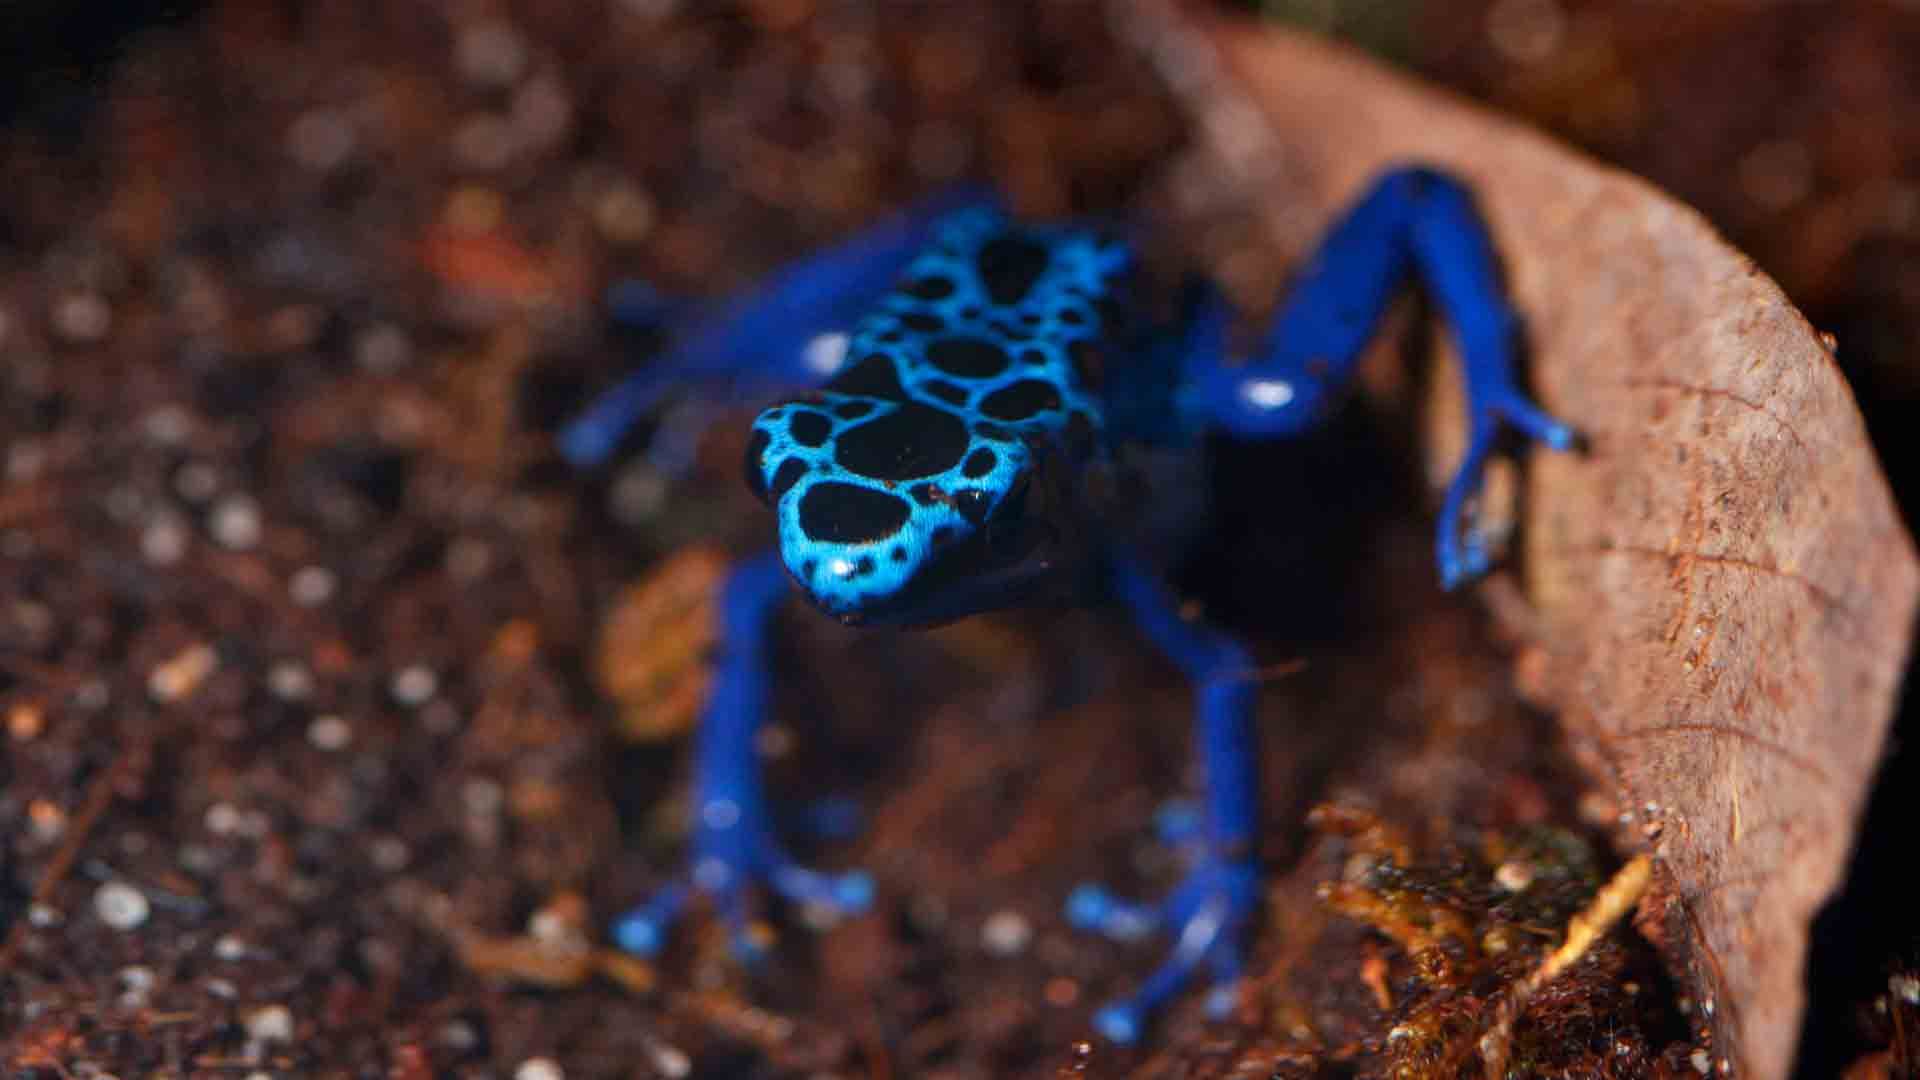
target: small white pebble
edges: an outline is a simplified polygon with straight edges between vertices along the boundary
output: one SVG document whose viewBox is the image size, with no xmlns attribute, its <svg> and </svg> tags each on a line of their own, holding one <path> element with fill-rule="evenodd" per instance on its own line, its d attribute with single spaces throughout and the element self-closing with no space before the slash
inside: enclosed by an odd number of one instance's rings
<svg viewBox="0 0 1920 1080">
<path fill-rule="evenodd" d="M 47 449 L 43 444 L 33 441 L 20 441 L 9 447 L 6 460 L 5 475 L 10 480 L 23 483 L 37 478 L 43 470 L 48 458 Z"/>
<path fill-rule="evenodd" d="M 242 823 L 242 813 L 235 807 L 225 801 L 210 805 L 204 814 L 204 824 L 208 831 L 217 836 L 230 836 L 240 831 Z"/>
<path fill-rule="evenodd" d="M 489 815 L 499 812 L 504 802 L 504 790 L 498 782 L 484 777 L 477 777 L 469 780 L 462 788 L 462 800 L 467 813 L 477 815 Z"/>
<path fill-rule="evenodd" d="M 106 924 L 115 930 L 127 931 L 137 928 L 146 922 L 151 912 L 150 902 L 142 891 L 124 882 L 115 881 L 103 884 L 95 892 L 93 902 L 95 913 Z"/>
<path fill-rule="evenodd" d="M 347 162 L 356 148 L 357 134 L 350 117 L 343 111 L 331 108 L 314 108 L 299 115 L 287 131 L 287 149 L 290 156 L 300 165 L 311 171 L 323 173 L 330 172 Z"/>
<path fill-rule="evenodd" d="M 153 410 L 145 416 L 143 424 L 147 437 L 155 443 L 165 446 L 174 446 L 184 443 L 192 432 L 192 417 L 186 409 L 179 405 L 164 405 Z"/>
<path fill-rule="evenodd" d="M 644 1044 L 648 1055 L 655 1069 L 671 1080 L 679 1080 L 690 1075 L 692 1070 L 692 1061 L 686 1053 L 676 1047 L 652 1040 Z"/>
<path fill-rule="evenodd" d="M 201 503 L 211 498 L 218 490 L 220 482 L 218 472 L 209 464 L 202 462 L 187 462 L 177 469 L 173 478 L 174 489 L 181 498 L 191 503 Z"/>
<path fill-rule="evenodd" d="M 422 665 L 410 665 L 395 674 L 390 685 L 391 695 L 402 705 L 416 707 L 430 700 L 438 691 L 438 676 L 433 670 Z"/>
<path fill-rule="evenodd" d="M 53 328 L 60 337 L 71 343 L 88 344 L 97 342 L 105 338 L 111 329 L 112 311 L 106 300 L 98 294 L 90 292 L 80 292 L 67 295 L 57 302 L 52 313 Z"/>
<path fill-rule="evenodd" d="M 245 1026 L 249 1040 L 261 1043 L 288 1043 L 292 1041 L 295 1027 L 293 1015 L 286 1006 L 276 1004 L 261 1007 L 252 1011 L 245 1019 Z"/>
<path fill-rule="evenodd" d="M 307 737 L 310 743 L 317 748 L 326 751 L 338 751 L 349 745 L 352 739 L 352 729 L 345 719 L 336 714 L 323 714 L 313 719 L 308 728 Z"/>
<path fill-rule="evenodd" d="M 224 962 L 235 962 L 245 958 L 250 950 L 245 940 L 237 935 L 229 933 L 222 936 L 215 941 L 213 951 L 215 957 Z"/>
<path fill-rule="evenodd" d="M 215 977 L 205 980 L 202 984 L 202 989 L 210 996 L 230 1001 L 237 997 L 239 989 L 229 980 Z"/>
<path fill-rule="evenodd" d="M 565 914 L 550 907 L 545 907 L 534 912 L 528 920 L 528 936 L 541 945 L 549 947 L 569 946 L 583 942 L 577 926 Z"/>
<path fill-rule="evenodd" d="M 564 1080 L 564 1072 L 558 1064 L 550 1059 L 541 1057 L 526 1059 L 515 1069 L 514 1080 Z"/>
<path fill-rule="evenodd" d="M 213 510 L 209 522 L 210 530 L 216 542 L 232 550 L 246 550 L 258 545 L 264 530 L 262 516 L 258 505 L 252 498 L 242 495 L 235 495 L 222 500 Z"/>
<path fill-rule="evenodd" d="M 324 567 L 309 565 L 299 569 L 289 578 L 289 593 L 296 604 L 310 608 L 319 606 L 332 598 L 337 586 L 337 580 L 332 572 Z"/>
<path fill-rule="evenodd" d="M 48 928 L 59 925 L 63 920 L 63 915 L 58 909 L 43 903 L 34 903 L 28 908 L 27 917 L 30 925 L 42 929 Z"/>
<path fill-rule="evenodd" d="M 303 701 L 310 697 L 315 685 L 313 673 L 303 664 L 294 660 L 282 660 L 274 663 L 268 671 L 267 682 L 270 692 L 283 701 L 294 702 Z"/>
<path fill-rule="evenodd" d="M 1703 1076 L 1710 1075 L 1712 1068 L 1711 1056 L 1705 1049 L 1695 1049 L 1689 1056 L 1690 1062 L 1696 1071 Z"/>
<path fill-rule="evenodd" d="M 1523 892 L 1533 883 L 1535 875 L 1531 865 L 1522 861 L 1512 860 L 1503 863 L 1494 871 L 1495 882 L 1503 889 L 1511 893 Z"/>
<path fill-rule="evenodd" d="M 355 360 L 358 366 L 371 374 L 392 374 L 406 366 L 412 355 L 412 343 L 407 334 L 397 326 L 387 323 L 379 323 L 368 327 L 359 334 L 353 345 Z"/>
<path fill-rule="evenodd" d="M 1016 955 L 1025 950 L 1032 938 L 1031 924 L 1021 915 L 1012 911 L 1000 911 L 990 916 L 983 924 L 981 935 L 983 947 L 991 954 L 1004 957 Z"/>
<path fill-rule="evenodd" d="M 437 1034 L 437 1041 L 445 1048 L 457 1054 L 466 1054 L 476 1049 L 480 1043 L 479 1033 L 471 1023 L 462 1019 L 454 1019 L 442 1025 Z"/>
<path fill-rule="evenodd" d="M 143 558 L 151 565 L 161 567 L 176 565 L 184 558 L 190 545 L 191 535 L 185 524 L 175 516 L 167 515 L 154 520 L 142 531 L 140 544 Z"/>
<path fill-rule="evenodd" d="M 527 43 L 517 28 L 504 20 L 488 19 L 473 23 L 460 31 L 456 40 L 456 63 L 462 75 L 471 82 L 483 86 L 499 87 L 513 85 L 520 77 L 528 64 L 529 52 Z"/>
<path fill-rule="evenodd" d="M 375 867 L 384 872 L 396 872 L 405 868 L 411 857 L 410 849 L 403 840 L 392 836 L 383 836 L 373 840 L 369 846 L 369 857 Z"/>
<path fill-rule="evenodd" d="M 158 977 L 150 967 L 135 965 L 123 968 L 115 974 L 120 989 L 119 1004 L 125 1008 L 140 1008 L 148 1004 Z"/>
</svg>

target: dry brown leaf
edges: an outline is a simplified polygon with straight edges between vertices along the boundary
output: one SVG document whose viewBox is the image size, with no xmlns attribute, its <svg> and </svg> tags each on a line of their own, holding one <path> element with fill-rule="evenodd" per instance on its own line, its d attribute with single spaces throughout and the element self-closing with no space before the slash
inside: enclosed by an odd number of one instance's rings
<svg viewBox="0 0 1920 1080">
<path fill-rule="evenodd" d="M 1810 918 L 1838 883 L 1888 726 L 1915 608 L 1917 565 L 1852 398 L 1825 344 L 1770 280 L 1719 238 L 1699 215 L 1633 177 L 1598 165 L 1523 127 L 1426 88 L 1345 50 L 1257 23 L 1211 20 L 1167 0 L 1133 0 L 1115 9 L 1192 115 L 1213 163 L 1256 202 L 1278 246 L 1297 255 L 1382 167 L 1416 159 L 1465 176 L 1478 193 L 1530 332 L 1532 382 L 1544 404 L 1579 427 L 1591 444 L 1583 457 L 1533 454 L 1521 511 L 1529 651 L 1527 667 L 1599 781 L 1619 797 L 1623 843 L 1655 854 L 1659 871 L 1639 921 L 1684 977 L 1720 1071 L 1771 1077 L 1788 1072 L 1802 1007 L 1802 976 Z"/>
</svg>

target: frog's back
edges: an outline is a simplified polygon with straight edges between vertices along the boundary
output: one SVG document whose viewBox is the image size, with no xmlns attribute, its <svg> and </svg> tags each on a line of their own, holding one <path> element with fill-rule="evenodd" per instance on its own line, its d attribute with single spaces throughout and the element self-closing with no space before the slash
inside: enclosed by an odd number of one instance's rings
<svg viewBox="0 0 1920 1080">
<path fill-rule="evenodd" d="M 1085 227 L 1018 225 L 992 209 L 978 208 L 951 215 L 933 245 L 910 264 L 902 282 L 856 327 L 849 344 L 851 365 L 825 387 L 832 391 L 893 399 L 912 398 L 976 422 L 1005 425 L 1029 435 L 1062 430 L 1072 423 L 1099 424 L 1097 353 L 1106 335 L 1112 332 L 1112 297 L 1131 260 L 1122 243 Z"/>
<path fill-rule="evenodd" d="M 929 248 L 909 264 L 899 285 L 852 329 L 844 368 L 818 392 L 766 411 L 756 422 L 748 469 L 750 481 L 777 506 L 784 556 L 795 577 L 825 609 L 840 614 L 884 600 L 943 548 L 962 543 L 1027 481 L 1037 447 L 1056 444 L 1083 453 L 1100 439 L 1105 420 L 1098 390 L 1100 352 L 1112 330 L 1115 293 L 1131 264 L 1130 251 L 1118 240 L 1086 227 L 1017 224 L 991 208 L 972 208 L 950 216 Z"/>
</svg>

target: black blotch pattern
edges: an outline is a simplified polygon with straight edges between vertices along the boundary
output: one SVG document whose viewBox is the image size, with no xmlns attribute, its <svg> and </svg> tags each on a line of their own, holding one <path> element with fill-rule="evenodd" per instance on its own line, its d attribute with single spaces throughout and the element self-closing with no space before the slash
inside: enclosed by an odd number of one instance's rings
<svg viewBox="0 0 1920 1080">
<path fill-rule="evenodd" d="M 796 443 L 808 447 L 818 447 L 824 445 L 831 433 L 832 427 L 830 421 L 817 413 L 803 412 L 795 415 L 789 423 L 789 433 Z"/>
<path fill-rule="evenodd" d="M 1076 378 L 1081 386 L 1090 388 L 1099 386 L 1103 376 L 1103 366 L 1099 349 L 1093 342 L 1083 339 L 1070 344 L 1067 349 L 1068 357 Z"/>
<path fill-rule="evenodd" d="M 903 290 L 908 295 L 925 300 L 939 300 L 952 294 L 956 290 L 953 282 L 945 277 L 937 276 L 928 276 L 908 283 Z"/>
<path fill-rule="evenodd" d="M 937 316 L 923 313 L 911 313 L 901 317 L 901 324 L 908 329 L 917 333 L 928 334 L 940 332 L 945 329 L 945 321 Z"/>
<path fill-rule="evenodd" d="M 1010 430 L 997 424 L 986 422 L 979 422 L 974 425 L 973 430 L 974 434 L 984 439 L 1006 443 L 1018 442 L 1018 436 Z"/>
<path fill-rule="evenodd" d="M 837 417 L 850 420 L 861 417 L 872 411 L 873 406 L 871 402 L 865 401 L 848 401 L 836 405 L 833 411 Z"/>
<path fill-rule="evenodd" d="M 987 493 L 978 489 L 967 489 L 954 493 L 953 501 L 956 508 L 969 523 L 977 527 L 985 521 L 991 507 L 991 499 Z"/>
<path fill-rule="evenodd" d="M 764 456 L 771 443 L 770 435 L 764 430 L 756 428 L 751 437 L 744 458 L 744 479 L 749 490 L 760 500 L 766 501 L 767 495 L 764 478 Z"/>
<path fill-rule="evenodd" d="M 803 496 L 799 511 L 799 524 L 809 537 L 819 541 L 848 544 L 873 542 L 887 539 L 897 534 L 910 515 L 910 506 L 897 496 L 850 484 L 830 481 L 816 484 Z"/>
<path fill-rule="evenodd" d="M 876 568 L 876 562 L 872 556 L 866 555 L 857 560 L 854 570 L 854 576 L 866 576 L 872 574 Z"/>
<path fill-rule="evenodd" d="M 903 563 L 907 561 L 908 557 L 907 549 L 903 546 L 897 545 L 890 550 L 890 557 L 893 562 L 898 563 Z"/>
<path fill-rule="evenodd" d="M 804 476 L 807 470 L 806 464 L 798 458 L 789 458 L 784 460 L 774 474 L 770 489 L 771 497 L 777 499 L 783 496 Z"/>
<path fill-rule="evenodd" d="M 906 395 L 893 361 L 887 356 L 871 354 L 862 358 L 828 383 L 826 388 L 840 393 L 880 398 L 895 401 L 904 400 Z"/>
<path fill-rule="evenodd" d="M 938 474 L 958 463 L 970 444 L 966 425 L 950 412 L 912 401 L 883 416 L 842 432 L 834 444 L 835 463 L 854 473 L 881 481 L 900 482 Z"/>
<path fill-rule="evenodd" d="M 969 392 L 956 384 L 935 380 L 921 384 L 920 389 L 927 394 L 951 405 L 964 406 L 969 398 Z"/>
<path fill-rule="evenodd" d="M 1076 308 L 1065 308 L 1060 310 L 1057 317 L 1062 323 L 1073 326 L 1080 326 L 1085 324 L 1087 320 L 1085 312 Z"/>
<path fill-rule="evenodd" d="M 1026 348 L 1020 355 L 1022 362 L 1031 366 L 1043 366 L 1048 363 L 1049 357 L 1045 351 L 1037 348 Z"/>
<path fill-rule="evenodd" d="M 877 339 L 880 342 L 886 344 L 898 344 L 904 340 L 904 335 L 899 329 L 893 329 L 884 332 L 879 335 Z"/>
<path fill-rule="evenodd" d="M 811 580 L 817 570 L 817 560 L 810 560 L 803 561 L 801 568 L 801 576 L 803 580 Z"/>
<path fill-rule="evenodd" d="M 1012 422 L 1026 420 L 1044 411 L 1059 408 L 1062 400 L 1059 391 L 1053 384 L 1042 380 L 1028 379 L 1008 385 L 988 396 L 981 404 L 981 412 L 995 419 Z"/>
<path fill-rule="evenodd" d="M 944 546 L 953 540 L 956 531 L 950 526 L 942 525 L 935 528 L 930 535 L 930 542 L 936 546 Z"/>
<path fill-rule="evenodd" d="M 981 247 L 976 260 L 978 271 L 990 298 L 998 305 L 1011 305 L 1019 302 L 1049 266 L 1050 254 L 1046 246 L 1018 232 L 1008 231 L 997 235 Z"/>
<path fill-rule="evenodd" d="M 977 379 L 994 377 L 1010 366 L 1010 358 L 1002 347 L 984 339 L 972 337 L 953 337 L 934 342 L 927 350 L 927 358 L 934 366 L 956 377 Z"/>
<path fill-rule="evenodd" d="M 966 478 L 975 479 L 984 476 L 993 471 L 997 463 L 997 458 L 992 450 L 981 447 L 968 456 L 961 471 Z"/>
</svg>

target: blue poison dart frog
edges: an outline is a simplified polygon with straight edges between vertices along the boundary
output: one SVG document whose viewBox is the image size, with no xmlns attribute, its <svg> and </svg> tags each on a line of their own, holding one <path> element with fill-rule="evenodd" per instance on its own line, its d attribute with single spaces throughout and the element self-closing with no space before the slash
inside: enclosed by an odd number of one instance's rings
<svg viewBox="0 0 1920 1080">
<path fill-rule="evenodd" d="M 560 433 L 563 454 L 582 467 L 606 461 L 633 423 L 672 396 L 759 388 L 793 395 L 757 415 L 745 460 L 746 482 L 776 515 L 778 548 L 740 564 L 723 585 L 720 658 L 698 738 L 690 871 L 618 921 L 613 934 L 626 950 L 653 953 L 694 893 L 706 893 L 744 946 L 746 892 L 763 885 L 793 900 L 850 912 L 868 906 L 873 886 L 864 873 L 824 874 L 796 864 L 777 842 L 754 750 L 770 692 L 765 634 L 773 608 L 794 588 L 822 612 L 851 624 L 920 626 L 1037 600 L 1113 599 L 1193 681 L 1206 796 L 1188 876 L 1159 903 L 1132 903 L 1085 884 L 1066 900 L 1073 925 L 1129 941 L 1160 932 L 1173 942 L 1169 958 L 1135 994 L 1099 1009 L 1094 1026 L 1114 1043 L 1137 1042 L 1150 1015 L 1205 965 L 1216 1011 L 1231 1007 L 1258 888 L 1256 751 L 1248 652 L 1228 636 L 1183 618 L 1144 560 L 1124 484 L 1112 482 L 1123 451 L 1191 448 L 1208 431 L 1253 440 L 1298 434 L 1324 416 L 1395 294 L 1415 275 L 1444 312 L 1463 357 L 1472 436 L 1437 517 L 1439 579 L 1451 588 L 1488 568 L 1487 544 L 1466 519 L 1489 455 L 1505 426 L 1557 450 L 1573 446 L 1574 430 L 1538 409 L 1515 382 L 1516 316 L 1503 295 L 1490 239 L 1466 189 L 1449 175 L 1413 166 L 1386 173 L 1332 228 L 1251 357 L 1227 356 L 1229 310 L 1210 286 L 1193 286 L 1170 325 L 1141 325 L 1127 299 L 1134 254 L 1119 237 L 1082 225 L 1019 222 L 978 191 L 949 192 L 785 271 L 735 304 L 682 321 L 663 356 L 606 394 Z M 658 299 L 633 292 L 622 302 L 650 309 Z"/>
</svg>

